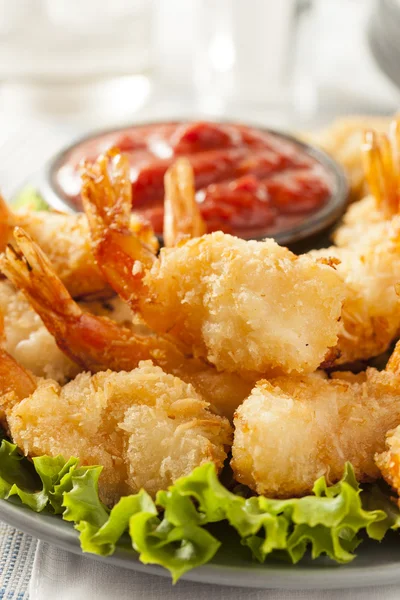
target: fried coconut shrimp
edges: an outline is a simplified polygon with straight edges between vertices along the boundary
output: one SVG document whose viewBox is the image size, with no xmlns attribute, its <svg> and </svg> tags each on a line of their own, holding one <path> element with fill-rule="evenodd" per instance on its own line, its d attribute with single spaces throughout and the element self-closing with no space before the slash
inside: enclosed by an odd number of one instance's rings
<svg viewBox="0 0 400 600">
<path fill-rule="evenodd" d="M 361 359 L 368 359 L 386 351 L 392 341 L 397 337 L 400 330 L 400 298 L 398 294 L 400 281 L 400 216 L 386 222 L 379 227 L 372 228 L 367 236 L 359 240 L 358 244 L 349 247 L 339 248 L 333 246 L 329 248 L 310 252 L 312 257 L 330 261 L 336 259 L 335 269 L 345 284 L 345 293 L 337 344 L 327 357 L 327 364 L 342 364 Z"/>
<path fill-rule="evenodd" d="M 382 228 L 382 237 L 384 233 L 384 223 L 400 214 L 400 117 L 390 123 L 388 134 L 369 130 L 365 132 L 361 150 L 364 164 L 365 179 L 368 184 L 370 195 L 350 206 L 343 218 L 343 223 L 336 231 L 333 238 L 336 245 L 342 247 L 356 245 L 360 239 L 369 236 L 371 229 Z"/>
<path fill-rule="evenodd" d="M 364 147 L 364 155 L 366 159 L 366 174 L 373 196 L 353 205 L 349 210 L 349 216 L 344 218 L 345 224 L 336 231 L 335 241 L 339 244 L 326 249 L 310 252 L 311 256 L 328 260 L 336 258 L 336 269 L 346 285 L 346 296 L 343 306 L 338 343 L 331 355 L 332 361 L 343 363 L 361 359 L 366 359 L 384 352 L 400 332 L 400 299 L 398 295 L 400 280 L 400 169 L 397 156 L 400 156 L 400 121 L 392 123 L 389 136 L 367 132 Z M 376 201 L 376 208 L 368 211 L 367 207 L 371 200 Z M 357 212 L 360 217 L 358 221 L 353 216 Z"/>
<path fill-rule="evenodd" d="M 62 388 L 53 380 L 37 380 L 34 384 L 27 373 L 25 394 L 20 379 L 20 367 L 14 363 L 13 370 L 8 372 L 8 378 L 17 377 L 18 387 L 13 389 L 9 386 L 0 402 L 12 438 L 25 455 L 77 456 L 83 465 L 98 464 L 104 466 L 99 481 L 99 493 L 105 504 L 112 505 L 123 495 L 135 493 L 143 488 L 153 495 L 160 489 L 165 489 L 181 476 L 189 474 L 194 468 L 206 462 L 213 461 L 218 470 L 222 468 L 231 439 L 231 427 L 226 419 L 211 413 L 208 405 L 191 386 L 148 362 L 140 363 L 138 368 L 130 372 L 104 372 L 93 375 L 82 373 Z M 0 386 L 2 381 L 0 368 Z"/>
<path fill-rule="evenodd" d="M 346 172 L 350 185 L 350 201 L 358 200 L 363 197 L 365 193 L 365 181 L 363 167 L 363 160 L 361 149 L 364 131 L 371 128 L 377 131 L 386 132 L 389 122 L 388 118 L 361 116 L 357 117 L 351 116 L 352 117 L 338 119 L 330 126 L 320 131 L 308 133 L 302 136 L 305 141 L 317 145 L 330 154 L 342 165 Z"/>
<path fill-rule="evenodd" d="M 272 240 L 247 241 L 219 232 L 181 242 L 178 246 L 162 249 L 159 258 L 155 257 L 134 233 L 128 231 L 127 211 L 131 204 L 131 188 L 127 186 L 123 195 L 120 180 L 128 179 L 129 166 L 125 157 L 118 155 L 112 157 L 102 156 L 95 164 L 86 167 L 83 177 L 82 195 L 91 230 L 94 255 L 105 277 L 119 294 L 140 314 L 151 329 L 183 346 L 192 355 L 204 358 L 221 370 L 238 373 L 249 378 L 275 370 L 286 372 L 313 371 L 322 362 L 328 348 L 336 344 L 344 289 L 342 280 L 331 266 L 319 263 L 307 256 L 298 257 Z"/>
<path fill-rule="evenodd" d="M 384 451 L 386 431 L 400 424 L 400 345 L 398 344 L 385 371 L 379 372 L 371 367 L 356 376 L 351 373 L 336 373 L 331 380 L 321 373 L 290 377 L 280 377 L 267 381 L 260 381 L 237 411 L 234 422 L 235 430 L 232 466 L 237 480 L 247 485 L 259 494 L 275 497 L 301 496 L 310 492 L 316 479 L 323 475 L 333 484 L 341 478 L 346 460 L 352 463 L 358 481 L 373 481 L 381 476 L 374 459 L 375 454 Z"/>
<path fill-rule="evenodd" d="M 2 279 L 0 283 L 0 312 L 3 316 L 3 348 L 23 366 L 28 369 L 37 376 L 55 379 L 60 383 L 64 383 L 77 375 L 81 368 L 59 349 L 54 338 L 44 325 L 40 317 L 32 308 L 21 291 L 17 291 L 9 281 Z M 81 309 L 95 314 L 106 315 L 118 323 L 128 322 L 132 320 L 132 314 L 128 306 L 116 297 L 103 302 L 95 301 L 80 303 Z"/>
<path fill-rule="evenodd" d="M 386 438 L 385 448 L 383 452 L 378 452 L 375 456 L 375 461 L 377 466 L 380 470 L 382 475 L 389 485 L 400 495 L 400 424 L 397 427 L 388 431 Z M 400 373 L 400 359 L 398 355 L 394 353 L 389 363 L 390 368 L 394 371 Z"/>
<path fill-rule="evenodd" d="M 397 495 L 400 495 L 400 425 L 389 431 L 386 437 L 385 451 L 375 456 L 375 461 L 383 477 L 390 486 L 396 491 Z"/>
<path fill-rule="evenodd" d="M 67 290 L 55 273 L 49 261 L 37 245 L 22 230 L 15 228 L 15 245 L 20 249 L 19 253 L 13 248 L 7 248 L 4 256 L 0 258 L 0 268 L 17 288 L 21 289 L 33 308 L 37 313 L 61 350 L 83 370 L 94 372 L 110 369 L 117 371 L 125 370 L 129 371 L 137 367 L 140 361 L 150 359 L 165 370 L 192 384 L 201 395 L 212 403 L 218 411 L 230 418 L 237 407 L 250 392 L 252 384 L 235 374 L 218 372 L 212 366 L 201 360 L 187 356 L 173 343 L 152 333 L 149 329 L 139 324 L 118 324 L 105 316 L 97 316 L 84 311 L 71 297 Z M 120 317 L 125 315 L 119 310 Z"/>
<path fill-rule="evenodd" d="M 13 231 L 16 226 L 23 227 L 48 255 L 58 274 L 70 292 L 73 297 L 98 296 L 105 296 L 110 295 L 110 289 L 96 265 L 90 246 L 90 239 L 87 220 L 84 214 L 68 214 L 46 211 L 19 210 L 13 213 L 0 195 L 0 251 L 3 251 L 8 243 L 13 243 Z M 157 252 L 158 244 L 150 226 L 136 215 L 130 215 L 129 226 L 152 251 Z"/>
</svg>

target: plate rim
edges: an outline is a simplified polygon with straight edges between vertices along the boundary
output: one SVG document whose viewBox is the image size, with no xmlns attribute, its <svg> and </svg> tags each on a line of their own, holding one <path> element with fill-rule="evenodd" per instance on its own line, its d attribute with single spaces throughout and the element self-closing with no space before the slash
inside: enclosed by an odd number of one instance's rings
<svg viewBox="0 0 400 600">
<path fill-rule="evenodd" d="M 383 581 L 385 585 L 400 583 L 400 561 L 395 561 L 386 565 L 352 567 L 351 570 L 346 570 L 346 565 L 317 566 L 305 568 L 300 565 L 287 565 L 283 562 L 281 567 L 271 563 L 253 568 L 246 565 L 240 568 L 214 562 L 196 568 L 184 574 L 180 580 L 197 583 L 222 585 L 226 586 L 259 589 L 311 590 L 355 588 L 376 585 Z M 146 574 L 166 577 L 171 581 L 170 573 L 159 565 L 146 565 L 140 562 L 137 555 L 132 551 L 119 547 L 114 554 L 107 557 L 83 552 L 80 547 L 78 533 L 69 522 L 64 521 L 57 515 L 35 513 L 25 506 L 8 500 L 0 500 L 0 518 L 10 525 L 38 539 L 78 555 Z M 51 523 L 54 518 L 64 525 L 55 531 Z"/>
</svg>

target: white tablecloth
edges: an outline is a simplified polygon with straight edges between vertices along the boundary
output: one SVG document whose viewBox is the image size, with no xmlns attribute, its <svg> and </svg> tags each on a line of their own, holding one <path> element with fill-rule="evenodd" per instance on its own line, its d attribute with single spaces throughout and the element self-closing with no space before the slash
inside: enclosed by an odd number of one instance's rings
<svg viewBox="0 0 400 600">
<path fill-rule="evenodd" d="M 28 587 L 31 574 L 37 541 L 29 536 L 10 527 L 0 521 L 0 600 L 28 600 Z"/>
<path fill-rule="evenodd" d="M 151 576 L 121 568 L 108 566 L 102 562 L 74 555 L 65 551 L 57 549 L 46 543 L 39 543 L 36 555 L 30 587 L 30 600 L 87 600 L 93 598 L 99 600 L 235 600 L 398 600 L 400 596 L 400 588 L 396 586 L 320 591 L 309 591 L 261 590 L 192 583 L 182 581 L 173 586 L 170 579 L 158 576 Z"/>
</svg>

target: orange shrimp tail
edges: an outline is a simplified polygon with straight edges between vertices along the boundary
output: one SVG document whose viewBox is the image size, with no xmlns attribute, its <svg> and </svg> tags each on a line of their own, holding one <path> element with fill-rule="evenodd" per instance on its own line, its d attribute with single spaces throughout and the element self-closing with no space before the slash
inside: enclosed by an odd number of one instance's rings
<svg viewBox="0 0 400 600">
<path fill-rule="evenodd" d="M 49 260 L 40 248 L 33 241 L 27 233 L 17 226 L 14 232 L 16 247 L 8 246 L 4 255 L 0 257 L 0 269 L 15 286 L 23 291 L 27 299 L 33 308 L 41 318 L 48 331 L 54 336 L 60 349 L 75 360 L 66 343 L 68 329 L 73 330 L 73 325 L 81 318 L 82 310 L 74 301 L 65 287 L 55 273 Z"/>
<path fill-rule="evenodd" d="M 32 394 L 36 388 L 36 382 L 34 376 L 20 365 L 4 350 L 0 348 L 0 396 L 4 396 L 5 394 L 12 393 L 20 400 Z"/>
<path fill-rule="evenodd" d="M 370 130 L 365 132 L 362 148 L 362 153 L 365 175 L 371 194 L 375 197 L 378 207 L 387 219 L 399 213 L 400 209 L 400 119 L 397 119 L 391 123 L 388 135 Z"/>
<path fill-rule="evenodd" d="M 84 162 L 80 168 L 83 200 L 87 200 L 89 194 L 89 203 L 87 209 L 87 215 L 92 223 L 94 233 L 101 235 L 104 225 L 114 227 L 121 231 L 129 231 L 129 225 L 132 206 L 132 200 L 131 185 L 129 175 L 129 162 L 127 156 L 120 153 L 117 148 L 112 148 L 105 154 L 100 155 L 94 163 Z"/>
<path fill-rule="evenodd" d="M 6 246 L 9 241 L 10 237 L 10 231 L 12 227 L 11 220 L 11 212 L 6 202 L 0 193 L 0 252 L 4 252 Z"/>
<path fill-rule="evenodd" d="M 16 227 L 14 231 L 14 237 L 19 251 L 10 245 L 6 248 L 5 256 L 0 257 L 0 269 L 16 287 L 22 289 L 36 311 L 42 313 L 47 309 L 50 313 L 57 310 L 65 316 L 74 319 L 80 314 L 81 310 L 73 300 L 64 285 L 55 273 L 49 259 L 39 247 L 23 229 Z"/>
<path fill-rule="evenodd" d="M 206 225 L 203 219 L 195 197 L 195 186 L 193 169 L 188 159 L 184 158 L 179 158 L 167 171 L 164 178 L 165 188 L 164 211 L 164 240 L 165 246 L 170 247 L 174 246 L 183 240 L 202 236 L 206 231 Z"/>
<path fill-rule="evenodd" d="M 33 308 L 38 313 L 47 329 L 54 337 L 59 348 L 84 369 L 94 372 L 109 369 L 118 371 L 135 369 L 141 360 L 151 359 L 161 366 L 171 360 L 178 364 L 182 359 L 182 354 L 169 342 L 152 335 L 137 336 L 131 329 L 122 326 L 104 317 L 99 317 L 83 312 L 71 297 L 63 284 L 55 273 L 48 259 L 40 249 L 22 229 L 16 227 L 15 236 L 19 251 L 8 247 L 4 256 L 0 258 L 0 268 L 14 285 L 22 290 Z"/>
<path fill-rule="evenodd" d="M 19 401 L 31 394 L 36 388 L 36 383 L 33 375 L 17 363 L 0 345 L 0 417 L 1 419 L 2 407 L 3 403 L 1 398 L 7 394 L 12 393 Z M 4 316 L 0 311 L 0 343 L 4 343 Z"/>
<path fill-rule="evenodd" d="M 83 206 L 88 219 L 91 235 L 93 252 L 98 265 L 107 281 L 121 297 L 134 305 L 136 296 L 143 293 L 142 282 L 145 270 L 151 267 L 155 259 L 153 252 L 130 228 L 130 219 L 132 203 L 131 185 L 129 175 L 129 162 L 126 156 L 122 155 L 116 149 L 112 149 L 106 154 L 101 156 L 92 164 L 87 163 L 83 164 L 81 169 Z"/>
</svg>

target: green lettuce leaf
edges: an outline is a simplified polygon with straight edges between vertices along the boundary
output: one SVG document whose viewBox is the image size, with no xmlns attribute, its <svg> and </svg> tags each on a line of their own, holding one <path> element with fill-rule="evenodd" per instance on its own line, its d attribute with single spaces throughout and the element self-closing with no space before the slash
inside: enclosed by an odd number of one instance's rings
<svg viewBox="0 0 400 600">
<path fill-rule="evenodd" d="M 318 480 L 313 488 L 314 495 L 296 499 L 282 500 L 273 500 L 261 496 L 245 499 L 230 492 L 220 483 L 212 464 L 207 464 L 194 470 L 192 474 L 179 480 L 166 492 L 158 492 L 157 501 L 164 509 L 167 517 L 171 522 L 176 522 L 176 517 L 184 513 L 188 519 L 190 507 L 183 505 L 183 500 L 194 499 L 198 505 L 198 522 L 204 524 L 225 519 L 233 526 L 242 538 L 242 543 L 249 546 L 255 558 L 263 562 L 269 554 L 276 550 L 285 550 L 293 563 L 298 562 L 310 546 L 313 558 L 326 554 L 335 561 L 343 563 L 351 561 L 355 556 L 353 552 L 360 542 L 357 533 L 364 529 L 373 538 L 372 524 L 386 520 L 386 513 L 378 508 L 367 510 L 363 508 L 359 488 L 351 465 L 346 465 L 344 476 L 338 484 L 328 487 L 324 478 Z"/>
<path fill-rule="evenodd" d="M 37 513 L 48 507 L 52 512 L 59 513 L 64 511 L 59 509 L 59 495 L 55 490 L 62 476 L 76 466 L 79 460 L 71 458 L 67 462 L 60 456 L 54 458 L 45 456 L 34 458 L 32 462 L 20 454 L 16 446 L 3 438 L 0 448 L 0 499 L 8 499 L 15 495 L 25 504 Z"/>
<path fill-rule="evenodd" d="M 198 514 L 190 498 L 185 499 L 192 510 L 188 512 L 176 510 L 174 522 L 169 522 L 167 518 L 160 519 L 157 506 L 148 494 L 143 490 L 135 495 L 124 497 L 108 512 L 98 497 L 98 479 L 101 471 L 100 467 L 83 467 L 71 473 L 72 488 L 64 493 L 64 519 L 74 522 L 76 528 L 80 533 L 80 540 L 83 551 L 104 555 L 113 554 L 117 543 L 125 532 L 129 531 L 132 546 L 137 551 L 142 562 L 162 565 L 171 571 L 174 582 L 185 572 L 212 559 L 220 544 L 209 532 L 198 525 Z"/>
<path fill-rule="evenodd" d="M 174 584 L 185 572 L 209 562 L 214 556 L 221 544 L 212 534 L 205 529 L 190 522 L 186 522 L 175 526 L 166 519 L 161 520 L 148 513 L 139 513 L 130 518 L 129 532 L 133 543 L 133 547 L 138 551 L 141 562 L 161 565 L 170 570 Z"/>
<path fill-rule="evenodd" d="M 369 486 L 366 490 L 361 493 L 362 502 L 365 509 L 369 511 L 374 510 L 382 510 L 385 514 L 385 519 L 377 521 L 370 524 L 367 529 L 368 535 L 372 538 L 381 541 L 389 529 L 396 530 L 400 528 L 400 510 L 398 505 L 392 498 L 393 493 L 388 485 L 383 480 L 379 482 Z"/>
<path fill-rule="evenodd" d="M 23 188 L 14 199 L 12 202 L 13 209 L 26 208 L 33 211 L 44 211 L 49 210 L 49 206 L 37 190 L 33 186 L 29 185 Z"/>
<path fill-rule="evenodd" d="M 101 502 L 98 491 L 98 481 L 101 474 L 101 466 L 80 466 L 77 458 L 66 461 L 61 457 L 52 458 L 44 456 L 29 460 L 20 455 L 15 445 L 4 439 L 0 446 L 0 498 L 6 499 L 15 496 L 35 511 L 47 510 L 62 515 L 63 519 L 72 522 L 79 533 L 83 551 L 105 556 L 113 553 L 117 546 L 133 547 L 142 562 L 160 565 L 170 570 L 174 583 L 187 571 L 210 561 L 221 546 L 217 527 L 236 531 L 236 538 L 258 561 L 263 562 L 270 556 L 296 563 L 310 550 L 313 559 L 323 554 L 340 563 L 347 563 L 355 558 L 354 552 L 361 541 L 360 532 L 375 540 L 381 540 L 389 529 L 398 529 L 400 525 L 400 510 L 392 500 L 390 490 L 382 482 L 361 490 L 355 478 L 351 465 L 347 465 L 342 481 L 329 487 L 323 477 L 314 484 L 313 494 L 302 498 L 276 500 L 258 496 L 248 497 L 232 493 L 220 481 L 212 462 L 196 468 L 189 476 L 180 478 L 168 490 L 160 491 L 154 500 L 144 491 L 123 498 L 110 510 Z"/>
</svg>

